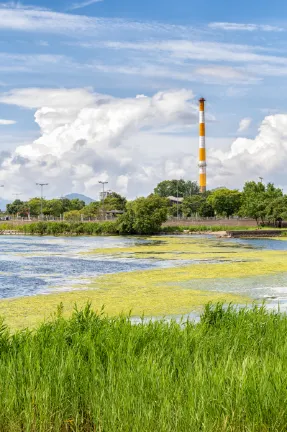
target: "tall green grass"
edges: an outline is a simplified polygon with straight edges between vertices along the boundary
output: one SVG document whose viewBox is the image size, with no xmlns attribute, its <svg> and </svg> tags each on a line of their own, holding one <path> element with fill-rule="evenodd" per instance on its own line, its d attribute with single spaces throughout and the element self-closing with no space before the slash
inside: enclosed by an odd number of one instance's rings
<svg viewBox="0 0 287 432">
<path fill-rule="evenodd" d="M 13 230 L 29 235 L 114 235 L 119 234 L 118 225 L 116 221 L 94 222 L 76 222 L 72 223 L 66 222 L 48 222 L 38 221 L 40 222 L 26 223 L 19 223 L 15 224 L 11 223 L 6 223 L 0 224 L 0 231 L 8 231 Z M 161 228 L 161 233 L 182 233 L 186 230 L 193 232 L 227 231 L 230 230 L 254 230 L 255 227 L 228 226 L 218 225 L 211 226 L 207 225 L 179 226 L 165 226 Z"/>
<path fill-rule="evenodd" d="M 276 230 L 278 228 L 262 227 L 250 226 L 216 225 L 197 225 L 185 226 L 177 225 L 175 226 L 171 225 L 162 227 L 162 232 L 167 233 L 174 233 L 176 232 L 181 233 L 185 231 L 196 232 L 208 232 L 229 231 L 253 231 L 258 229 L 265 230 Z M 280 228 L 278 230 L 280 233 Z"/>
<path fill-rule="evenodd" d="M 118 234 L 118 231 L 116 223 L 111 221 L 101 222 L 84 222 L 86 223 L 78 222 L 71 223 L 67 222 L 44 222 L 40 221 L 40 222 L 21 224 L 23 225 L 17 225 L 12 228 L 10 228 L 28 235 L 94 235 L 111 235 Z"/>
<path fill-rule="evenodd" d="M 2 322 L 0 330 L 0 430 L 4 432 L 86 431 L 120 432 L 135 431 L 145 432 L 204 431 L 286 431 L 287 421 L 287 316 L 276 313 L 268 314 L 264 308 L 245 309 L 237 311 L 231 306 L 225 309 L 221 305 L 207 306 L 199 324 L 167 322 L 152 322 L 133 325 L 129 319 L 122 317 L 111 319 L 93 312 L 89 304 L 83 311 L 76 311 L 68 321 L 59 313 L 52 322 L 43 324 L 34 332 L 27 330 L 11 335 Z"/>
<path fill-rule="evenodd" d="M 185 231 L 196 232 L 210 232 L 225 231 L 242 230 L 246 231 L 247 230 L 255 230 L 256 228 L 255 226 L 253 227 L 236 226 L 216 225 L 198 225 L 184 226 L 178 225 L 174 226 L 170 225 L 172 226 L 166 226 L 162 227 L 162 231 L 166 233 L 178 232 L 181 233 Z"/>
</svg>

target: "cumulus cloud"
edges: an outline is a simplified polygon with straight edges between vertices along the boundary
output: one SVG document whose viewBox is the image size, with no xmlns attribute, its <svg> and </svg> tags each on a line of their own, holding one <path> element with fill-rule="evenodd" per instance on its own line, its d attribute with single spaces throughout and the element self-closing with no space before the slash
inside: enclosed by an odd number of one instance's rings
<svg viewBox="0 0 287 432">
<path fill-rule="evenodd" d="M 251 179 L 256 179 L 263 174 L 265 178 L 275 182 L 286 189 L 287 185 L 285 171 L 287 160 L 287 140 L 286 136 L 287 118 L 287 114 L 276 114 L 278 115 L 267 116 L 262 122 L 258 134 L 254 139 L 238 138 L 232 144 L 230 150 L 226 152 L 212 151 L 210 155 L 211 162 L 209 169 L 214 169 L 214 180 L 218 183 L 226 184 L 226 182 L 230 182 L 234 186 L 242 185 L 242 182 Z"/>
<path fill-rule="evenodd" d="M 240 121 L 238 131 L 236 132 L 240 133 L 244 132 L 248 130 L 252 122 L 252 119 L 248 117 L 246 118 L 244 118 Z"/>
<path fill-rule="evenodd" d="M 21 89 L 1 96 L 3 102 L 36 109 L 35 120 L 41 130 L 41 136 L 29 144 L 18 146 L 13 153 L 1 154 L 0 161 L 0 184 L 5 183 L 5 198 L 9 198 L 15 190 L 23 193 L 23 198 L 32 196 L 38 193 L 35 182 L 40 181 L 50 183 L 46 193 L 50 196 L 60 196 L 69 192 L 80 192 L 97 198 L 99 191 L 98 180 L 109 181 L 109 187 L 131 198 L 149 193 L 160 180 L 176 178 L 196 179 L 198 174 L 197 159 L 197 139 L 175 135 L 162 135 L 158 131 L 173 127 L 187 131 L 198 124 L 198 108 L 194 101 L 192 92 L 185 90 L 160 92 L 151 97 L 142 95 L 132 98 L 116 98 L 98 94 L 86 89 L 59 90 Z M 256 179 L 260 174 L 282 186 L 287 186 L 284 170 L 287 162 L 287 115 L 278 114 L 266 117 L 261 124 L 258 134 L 254 139 L 238 138 L 226 150 L 212 149 L 211 141 L 207 135 L 208 153 L 208 182 L 210 188 L 225 185 L 229 187 L 241 187 L 245 180 Z M 250 119 L 243 119 L 242 128 L 246 128 Z M 180 144 L 184 138 L 186 144 L 184 148 Z"/>
<path fill-rule="evenodd" d="M 29 109 L 36 108 L 35 119 L 41 130 L 41 137 L 30 144 L 17 147 L 14 153 L 2 161 L 0 173 L 0 180 L 7 184 L 5 191 L 8 195 L 13 188 L 22 190 L 24 195 L 30 195 L 35 181 L 42 180 L 49 183 L 50 193 L 54 195 L 75 191 L 82 192 L 93 196 L 97 195 L 98 180 L 108 180 L 111 187 L 131 196 L 141 193 L 151 187 L 152 180 L 151 174 L 157 171 L 146 164 L 147 155 L 144 148 L 136 149 L 132 152 L 125 145 L 126 140 L 144 130 L 151 130 L 171 124 L 184 126 L 197 123 L 198 119 L 197 105 L 192 102 L 193 92 L 186 90 L 160 92 L 151 97 L 140 97 L 120 99 L 94 93 L 85 89 L 60 90 L 52 89 L 18 89 L 2 95 L 0 99 L 2 103 L 18 105 Z M 158 178 L 155 173 L 152 178 Z"/>
<path fill-rule="evenodd" d="M 0 119 L 0 125 L 12 125 L 16 123 L 16 121 L 12 120 Z"/>
</svg>

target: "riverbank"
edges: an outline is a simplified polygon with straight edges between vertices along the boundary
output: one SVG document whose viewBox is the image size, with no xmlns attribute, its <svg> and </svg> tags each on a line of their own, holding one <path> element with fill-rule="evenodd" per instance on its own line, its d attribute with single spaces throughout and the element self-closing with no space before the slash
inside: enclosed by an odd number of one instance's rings
<svg viewBox="0 0 287 432">
<path fill-rule="evenodd" d="M 0 224 L 0 235 L 16 235 L 21 234 L 25 235 L 54 236 L 86 236 L 109 235 L 120 235 L 117 223 L 112 221 L 92 222 L 78 222 L 74 223 L 62 222 L 33 222 L 29 223 L 25 222 L 21 223 L 8 222 Z M 267 231 L 269 231 L 269 236 L 274 236 L 287 235 L 287 230 L 274 229 L 266 228 L 254 229 L 254 227 L 238 226 L 234 226 L 231 230 L 229 225 L 205 225 L 194 225 L 190 226 L 174 225 L 163 225 L 160 232 L 152 234 L 177 234 L 214 233 L 223 236 L 229 236 L 233 237 L 238 236 L 250 236 L 268 236 Z M 134 235 L 139 235 L 135 233 Z"/>
<path fill-rule="evenodd" d="M 219 305 L 205 309 L 198 325 L 188 322 L 183 324 L 156 322 L 133 326 L 129 319 L 121 318 L 110 319 L 93 313 L 89 307 L 75 312 L 69 320 L 62 318 L 62 307 L 50 323 L 43 324 L 34 332 L 19 332 L 11 336 L 8 329 L 1 325 L 1 339 L 0 385 L 2 390 L 0 401 L 0 428 L 2 432 L 19 431 L 107 431 L 111 432 L 138 431 L 194 432 L 251 431 L 284 431 L 287 423 L 286 396 L 287 375 L 286 344 L 287 316 L 282 314 L 268 314 L 264 308 L 238 311 L 230 307 L 226 310 Z"/>
</svg>

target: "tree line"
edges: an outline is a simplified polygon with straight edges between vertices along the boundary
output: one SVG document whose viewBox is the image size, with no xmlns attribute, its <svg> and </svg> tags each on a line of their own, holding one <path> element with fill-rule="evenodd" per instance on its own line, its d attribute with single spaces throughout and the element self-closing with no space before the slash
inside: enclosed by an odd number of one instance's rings
<svg viewBox="0 0 287 432">
<path fill-rule="evenodd" d="M 272 183 L 265 185 L 260 182 L 246 182 L 242 191 L 229 189 L 224 187 L 218 188 L 200 195 L 198 184 L 194 182 L 181 180 L 167 180 L 158 184 L 151 195 L 128 201 L 125 197 L 113 192 L 102 201 L 96 201 L 86 205 L 84 201 L 77 199 L 69 199 L 65 198 L 48 200 L 42 200 L 43 215 L 60 218 L 62 215 L 64 220 L 71 222 L 78 222 L 84 218 L 97 219 L 104 218 L 107 211 L 119 211 L 124 213 L 117 218 L 117 232 L 122 233 L 134 234 L 132 233 L 147 234 L 158 231 L 162 224 L 171 216 L 190 217 L 194 216 L 205 217 L 231 217 L 235 216 L 253 218 L 258 224 L 273 223 L 280 220 L 287 219 L 287 197 L 280 188 L 275 187 Z M 7 205 L 7 213 L 11 215 L 38 217 L 41 213 L 41 198 L 34 198 L 26 202 L 19 200 Z"/>
<path fill-rule="evenodd" d="M 11 215 L 26 218 L 30 216 L 32 218 L 38 218 L 41 214 L 41 207 L 42 209 L 43 215 L 48 217 L 62 218 L 69 221 L 77 221 L 83 218 L 88 219 L 88 218 L 95 219 L 100 218 L 105 211 L 114 210 L 124 211 L 127 202 L 126 198 L 114 192 L 104 199 L 104 207 L 102 201 L 94 201 L 87 205 L 86 205 L 84 201 L 77 198 L 73 199 L 64 198 L 47 200 L 38 197 L 25 201 L 17 199 L 12 203 L 6 206 L 6 211 L 8 215 Z"/>
<path fill-rule="evenodd" d="M 166 197 L 170 196 L 182 198 L 180 202 L 169 207 L 168 214 L 171 216 L 190 217 L 194 216 L 205 217 L 225 217 L 229 218 L 234 216 L 252 218 L 259 224 L 274 223 L 279 220 L 287 220 L 287 197 L 280 188 L 276 187 L 272 182 L 265 185 L 261 182 L 249 181 L 245 183 L 242 191 L 237 190 L 233 190 L 223 187 L 208 191 L 204 194 L 200 194 L 198 186 L 196 182 L 189 182 L 173 180 L 171 181 L 163 181 L 154 189 L 154 193 L 162 197 Z"/>
</svg>

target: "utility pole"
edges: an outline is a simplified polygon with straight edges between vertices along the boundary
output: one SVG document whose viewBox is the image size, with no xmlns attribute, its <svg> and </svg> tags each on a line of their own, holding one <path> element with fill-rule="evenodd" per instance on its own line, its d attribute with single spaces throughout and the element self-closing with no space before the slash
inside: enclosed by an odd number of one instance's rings
<svg viewBox="0 0 287 432">
<path fill-rule="evenodd" d="M 261 182 L 262 184 L 263 182 L 263 177 L 259 177 L 259 178 Z"/>
<path fill-rule="evenodd" d="M 43 188 L 44 186 L 48 186 L 48 183 L 36 183 L 37 186 L 40 186 L 41 190 L 41 218 L 43 221 Z"/>
<path fill-rule="evenodd" d="M 11 195 L 18 197 L 23 194 L 21 193 L 15 193 Z M 18 217 L 18 212 L 17 214 L 17 219 Z M 15 219 L 15 215 L 14 213 L 14 217 Z M 2 187 L 2 186 L 1 185 L 1 187 Z M 16 199 L 17 199 L 17 198 L 16 197 Z"/>
<path fill-rule="evenodd" d="M 102 181 L 99 181 L 99 184 L 102 184 L 103 188 L 102 196 L 102 200 L 103 214 L 103 219 L 105 219 L 104 205 L 105 195 L 105 184 L 108 184 L 107 180 L 106 182 Z"/>
<path fill-rule="evenodd" d="M 177 221 L 179 218 L 179 207 L 178 198 L 179 200 L 178 194 L 179 196 L 178 183 L 179 182 L 177 179 Z"/>
</svg>

